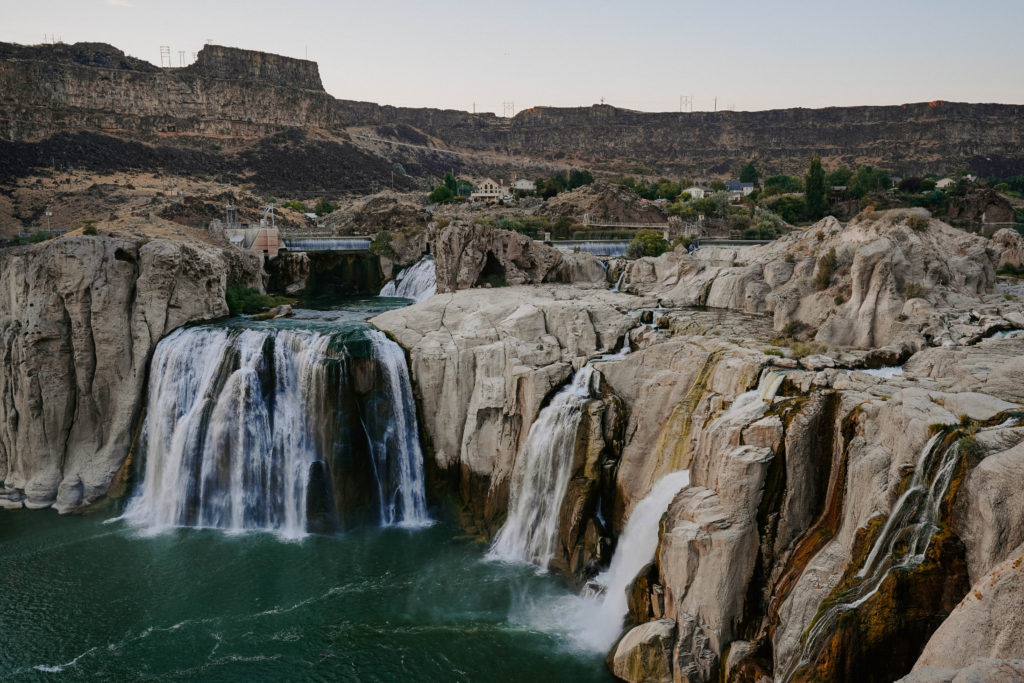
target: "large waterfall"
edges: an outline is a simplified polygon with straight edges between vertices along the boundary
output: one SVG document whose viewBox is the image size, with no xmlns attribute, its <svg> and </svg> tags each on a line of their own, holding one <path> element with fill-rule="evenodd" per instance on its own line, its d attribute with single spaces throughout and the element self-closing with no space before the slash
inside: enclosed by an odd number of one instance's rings
<svg viewBox="0 0 1024 683">
<path fill-rule="evenodd" d="M 493 542 L 489 557 L 504 561 L 533 563 L 545 569 L 555 552 L 561 507 L 569 481 L 583 405 L 593 394 L 594 369 L 586 364 L 577 371 L 571 383 L 559 391 L 540 413 L 530 429 L 525 443 L 519 454 L 512 474 L 508 517 Z"/>
<path fill-rule="evenodd" d="M 385 285 L 380 292 L 380 296 L 389 297 L 398 297 L 412 299 L 416 301 L 423 301 L 436 293 L 436 277 L 435 264 L 433 258 L 425 255 L 419 262 L 399 272 L 395 279 Z"/>
<path fill-rule="evenodd" d="M 265 327 L 204 326 L 178 330 L 159 344 L 152 362 L 148 393 L 148 410 L 139 442 L 143 460 L 142 481 L 125 514 L 130 521 L 153 530 L 174 526 L 273 530 L 293 538 L 312 530 L 329 530 L 355 522 L 361 515 L 385 525 L 427 522 L 422 457 L 409 379 L 402 350 L 378 331 L 345 332 Z"/>
</svg>

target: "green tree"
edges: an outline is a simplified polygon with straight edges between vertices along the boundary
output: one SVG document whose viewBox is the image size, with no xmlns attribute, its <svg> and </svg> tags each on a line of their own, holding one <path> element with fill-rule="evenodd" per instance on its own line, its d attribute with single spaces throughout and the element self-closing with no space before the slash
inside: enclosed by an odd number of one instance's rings
<svg viewBox="0 0 1024 683">
<path fill-rule="evenodd" d="M 589 171 L 583 170 L 578 170 L 574 169 L 569 173 L 567 185 L 567 189 L 571 190 L 586 185 L 592 184 L 594 181 L 593 175 Z"/>
<path fill-rule="evenodd" d="M 749 182 L 758 185 L 759 179 L 758 172 L 751 162 L 742 168 L 739 174 L 739 180 L 744 183 Z"/>
<path fill-rule="evenodd" d="M 764 195 L 772 195 L 801 192 L 804 188 L 801 179 L 783 174 L 768 177 L 764 183 Z"/>
<path fill-rule="evenodd" d="M 445 184 L 441 184 L 428 195 L 428 200 L 433 203 L 443 203 L 451 200 L 455 196 L 450 188 Z"/>
<path fill-rule="evenodd" d="M 808 173 L 805 179 L 805 203 L 808 215 L 811 220 L 817 220 L 824 216 L 827 206 L 824 173 L 819 156 L 814 156 L 811 160 Z"/>
<path fill-rule="evenodd" d="M 444 186 L 450 191 L 452 197 L 458 195 L 458 190 L 457 181 L 455 177 L 452 172 L 446 172 L 443 181 Z"/>
<path fill-rule="evenodd" d="M 645 256 L 658 256 L 669 250 L 670 246 L 668 241 L 659 232 L 651 230 L 641 230 L 636 235 L 627 248 L 626 252 L 626 256 L 630 258 L 637 258 Z"/>
<path fill-rule="evenodd" d="M 726 191 L 727 187 L 724 182 L 719 180 L 715 180 L 710 183 L 710 188 L 715 191 Z"/>
<path fill-rule="evenodd" d="M 825 183 L 827 187 L 842 186 L 848 186 L 853 173 L 849 167 L 841 166 L 836 169 L 828 173 L 825 178 Z"/>
<path fill-rule="evenodd" d="M 889 174 L 886 171 L 876 170 L 869 166 L 858 168 L 851 180 L 849 186 L 850 193 L 854 196 L 861 197 L 867 194 L 887 188 L 890 184 Z"/>
<path fill-rule="evenodd" d="M 318 216 L 324 216 L 336 210 L 338 206 L 329 202 L 325 197 L 321 197 L 316 204 L 314 208 L 314 212 Z"/>
</svg>

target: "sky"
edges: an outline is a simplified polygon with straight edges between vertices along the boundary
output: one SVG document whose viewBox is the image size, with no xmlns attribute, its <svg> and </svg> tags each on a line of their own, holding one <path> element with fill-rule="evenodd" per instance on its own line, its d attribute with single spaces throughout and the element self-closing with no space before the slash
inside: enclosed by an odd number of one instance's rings
<svg viewBox="0 0 1024 683">
<path fill-rule="evenodd" d="M 335 97 L 401 106 L 450 108 L 504 115 L 507 102 L 517 111 L 534 106 L 587 106 L 600 102 L 643 111 L 679 111 L 681 97 L 691 97 L 693 111 L 900 104 L 936 100 L 1024 104 L 1024 0 L 862 0 L 855 2 L 776 0 L 605 2 L 512 0 L 475 2 L 371 0 L 365 2 L 297 0 L 0 0 L 0 41 L 35 44 L 51 40 L 104 42 L 158 65 L 161 45 L 169 45 L 175 67 L 183 50 L 187 61 L 207 42 L 317 60 L 325 89 Z"/>
</svg>

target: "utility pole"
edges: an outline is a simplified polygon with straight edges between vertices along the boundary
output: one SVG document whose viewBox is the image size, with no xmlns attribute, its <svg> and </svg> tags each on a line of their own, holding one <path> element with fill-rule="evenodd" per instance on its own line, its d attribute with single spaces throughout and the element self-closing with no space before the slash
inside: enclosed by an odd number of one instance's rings
<svg viewBox="0 0 1024 683">
<path fill-rule="evenodd" d="M 717 96 L 715 96 L 714 101 L 714 111 L 717 112 Z"/>
</svg>

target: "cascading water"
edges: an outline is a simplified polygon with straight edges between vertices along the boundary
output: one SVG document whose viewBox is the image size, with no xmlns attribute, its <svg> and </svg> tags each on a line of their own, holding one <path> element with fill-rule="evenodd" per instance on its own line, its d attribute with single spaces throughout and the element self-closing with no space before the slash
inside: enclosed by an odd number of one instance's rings
<svg viewBox="0 0 1024 683">
<path fill-rule="evenodd" d="M 436 274 L 434 258 L 426 256 L 414 265 L 399 272 L 393 281 L 386 283 L 379 295 L 385 297 L 396 297 L 412 299 L 417 302 L 425 300 L 436 293 Z"/>
<path fill-rule="evenodd" d="M 677 494 L 689 484 L 689 470 L 682 470 L 667 475 L 660 479 L 632 511 L 621 534 L 614 556 L 608 569 L 595 577 L 579 595 L 567 596 L 553 602 L 536 603 L 527 606 L 524 620 L 529 626 L 538 630 L 565 634 L 578 649 L 606 653 L 621 634 L 628 609 L 628 589 L 640 570 L 654 558 L 657 548 L 660 520 Z"/>
<path fill-rule="evenodd" d="M 958 441 L 949 439 L 950 429 L 945 429 L 932 436 L 922 450 L 908 487 L 896 502 L 891 513 L 855 577 L 856 582 L 843 597 L 823 610 L 807 631 L 800 654 L 778 680 L 789 681 L 799 668 L 814 663 L 844 614 L 857 609 L 878 591 L 886 577 L 894 570 L 911 570 L 922 563 L 937 526 L 942 500 L 948 489 L 960 457 Z"/>
<path fill-rule="evenodd" d="M 615 284 L 611 287 L 609 289 L 614 292 L 619 292 L 622 284 L 626 276 L 626 271 L 624 268 Z"/>
<path fill-rule="evenodd" d="M 144 465 L 141 485 L 124 513 L 129 521 L 152 530 L 181 526 L 272 530 L 292 538 L 305 534 L 317 519 L 318 528 L 331 528 L 342 510 L 369 503 L 356 497 L 361 473 L 370 470 L 376 487 L 377 519 L 382 525 L 427 523 L 422 459 L 412 395 L 402 350 L 378 331 L 368 331 L 362 340 L 347 332 L 334 334 L 309 329 L 249 328 L 206 326 L 178 330 L 158 345 L 151 367 L 148 412 L 140 439 Z"/>
<path fill-rule="evenodd" d="M 384 438 L 371 439 L 380 506 L 380 518 L 385 525 L 421 525 L 429 522 L 426 506 L 423 464 L 416 421 L 416 411 L 407 367 L 402 349 L 381 332 L 375 330 L 368 333 L 375 357 L 380 360 L 386 375 L 386 401 L 397 408 L 391 418 L 380 425 L 380 417 L 387 413 L 379 410 L 369 410 L 366 420 L 371 426 L 370 433 L 382 434 Z"/>
<path fill-rule="evenodd" d="M 559 391 L 540 413 L 530 429 L 512 474 L 508 517 L 495 538 L 488 556 L 501 561 L 533 563 L 545 569 L 555 552 L 561 506 L 569 480 L 583 404 L 593 396 L 594 369 L 586 364 L 576 372 L 571 383 Z"/>
</svg>

